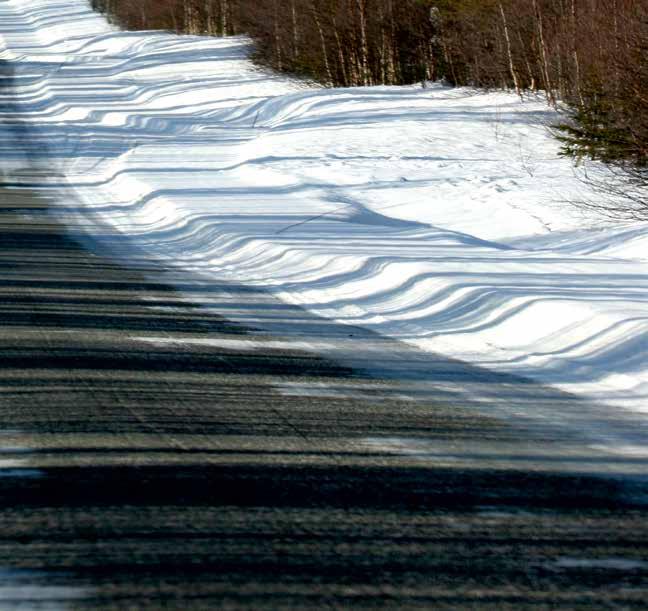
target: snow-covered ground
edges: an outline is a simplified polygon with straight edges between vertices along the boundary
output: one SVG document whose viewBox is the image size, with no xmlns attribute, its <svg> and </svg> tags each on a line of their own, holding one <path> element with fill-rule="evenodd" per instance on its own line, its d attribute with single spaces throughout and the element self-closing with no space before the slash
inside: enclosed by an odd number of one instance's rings
<svg viewBox="0 0 648 611">
<path fill-rule="evenodd" d="M 19 113 L 25 123 L 12 128 L 44 146 L 27 152 L 63 175 L 83 205 L 79 211 L 91 223 L 107 222 L 133 238 L 138 245 L 191 272 L 269 288 L 285 300 L 344 323 L 360 325 L 430 350 L 501 371 L 513 372 L 636 410 L 648 411 L 648 224 L 614 225 L 581 212 L 567 202 L 599 198 L 584 185 L 545 127 L 559 118 L 539 99 L 523 101 L 508 93 L 487 93 L 441 86 L 326 90 L 259 69 L 247 60 L 248 42 L 240 37 L 224 40 L 156 33 L 119 33 L 90 10 L 85 0 L 0 0 L 0 65 L 19 95 L 4 112 L 6 121 Z M 3 168 L 25 166 L 24 149 L 3 146 Z"/>
</svg>

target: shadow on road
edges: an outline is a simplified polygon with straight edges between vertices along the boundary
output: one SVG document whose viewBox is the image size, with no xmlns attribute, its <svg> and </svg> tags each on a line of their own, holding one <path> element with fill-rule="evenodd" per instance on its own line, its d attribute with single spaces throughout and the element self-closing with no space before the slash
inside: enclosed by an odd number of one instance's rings
<svg viewBox="0 0 648 611">
<path fill-rule="evenodd" d="M 579 401 L 526 381 L 504 377 L 407 349 L 394 342 L 318 318 L 247 287 L 190 281 L 135 252 L 128 266 L 96 253 L 128 248 L 120 236 L 105 236 L 101 248 L 46 213 L 50 202 L 25 188 L 0 189 L 0 421 L 0 522 L 5 570 L 1 570 L 0 604 L 7 607 L 97 609 L 129 606 L 154 609 L 174 605 L 189 609 L 221 608 L 394 607 L 483 608 L 485 583 L 492 609 L 530 607 L 541 600 L 554 607 L 567 599 L 569 607 L 591 608 L 594 603 L 641 607 L 647 590 L 648 566 L 645 562 L 647 485 L 645 459 L 613 458 L 557 428 L 519 425 L 519 419 L 488 416 L 490 407 L 468 402 L 453 388 L 478 383 L 518 397 L 517 408 L 524 412 L 553 397 L 563 409 L 579 410 Z"/>
<path fill-rule="evenodd" d="M 642 605 L 646 592 L 646 454 L 609 452 L 611 446 L 645 447 L 646 431 L 641 421 L 523 378 L 487 371 L 318 317 L 255 288 L 188 277 L 135 249 L 127 238 L 109 229 L 65 224 L 50 209 L 65 210 L 66 203 L 34 190 L 35 177 L 51 176 L 44 139 L 22 119 L 17 75 L 10 61 L 0 63 L 0 166 L 6 174 L 0 193 L 0 528 L 4 562 L 13 571 L 0 588 L 0 605 L 34 604 L 80 608 L 160 608 L 172 601 L 183 607 L 296 608 L 386 605 L 462 608 L 490 601 L 493 608 L 521 608 L 524 602 L 585 608 L 594 603 Z"/>
<path fill-rule="evenodd" d="M 193 388 L 195 376 L 230 376 L 270 376 L 262 385 L 274 394 L 311 404 L 360 401 L 373 405 L 388 405 L 380 427 L 367 421 L 352 430 L 377 445 L 395 454 L 425 453 L 430 448 L 420 440 L 438 436 L 438 425 L 425 424 L 425 416 L 444 412 L 459 422 L 464 417 L 498 422 L 498 428 L 512 427 L 537 440 L 599 447 L 640 447 L 648 441 L 647 425 L 636 416 L 619 412 L 522 377 L 494 372 L 416 349 L 366 330 L 341 325 L 280 301 L 265 291 L 226 282 L 191 278 L 137 250 L 127 238 L 109 227 L 81 226 L 78 213 L 65 224 L 64 209 L 78 207 L 68 192 L 53 203 L 47 184 L 57 173 L 48 166 L 47 138 L 27 121 L 21 105 L 21 78 L 14 63 L 0 59 L 0 167 L 5 173 L 0 212 L 0 259 L 9 271 L 0 277 L 2 329 L 20 334 L 27 327 L 36 339 L 29 347 L 3 351 L 2 370 L 23 371 L 24 384 L 31 386 L 30 400 L 48 389 L 35 372 L 64 376 L 67 398 L 82 394 L 91 406 L 111 401 L 129 385 L 122 381 L 127 372 L 136 388 L 158 376 L 179 376 L 172 388 L 165 383 L 149 395 L 140 389 L 137 396 L 172 406 Z M 317 432 L 319 425 L 297 420 L 291 427 L 307 437 Z M 411 429 L 401 422 L 411 408 L 422 421 Z M 99 376 L 104 381 L 96 387 L 80 379 Z M 24 395 L 17 393 L 4 396 L 6 401 L 21 401 Z M 528 460 L 542 462 L 541 451 Z M 399 415 L 389 424 L 388 411 Z"/>
</svg>

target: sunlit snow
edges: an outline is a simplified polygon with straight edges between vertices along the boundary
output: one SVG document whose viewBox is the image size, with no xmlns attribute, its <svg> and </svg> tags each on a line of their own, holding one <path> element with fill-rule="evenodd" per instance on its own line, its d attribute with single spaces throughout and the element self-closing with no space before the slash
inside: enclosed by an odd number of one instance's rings
<svg viewBox="0 0 648 611">
<path fill-rule="evenodd" d="M 41 186 L 33 159 L 62 178 L 48 185 L 61 193 L 61 213 L 84 218 L 89 225 L 108 223 L 131 237 L 138 245 L 188 272 L 269 288 L 285 300 L 344 323 L 360 325 L 430 350 L 503 371 L 511 371 L 634 409 L 648 411 L 648 225 L 608 223 L 568 203 L 600 197 L 583 184 L 571 162 L 558 156 L 559 146 L 546 127 L 559 119 L 539 98 L 523 101 L 511 94 L 447 88 L 441 85 L 334 90 L 322 89 L 257 68 L 246 59 L 250 44 L 244 38 L 216 39 L 158 33 L 119 33 L 82 0 L 7 0 L 0 3 L 0 59 L 16 94 L 1 111 L 5 121 L 22 117 L 13 130 L 39 147 L 2 146 L 3 168 L 33 186 Z M 78 205 L 70 205 L 69 189 L 73 189 Z"/>
</svg>

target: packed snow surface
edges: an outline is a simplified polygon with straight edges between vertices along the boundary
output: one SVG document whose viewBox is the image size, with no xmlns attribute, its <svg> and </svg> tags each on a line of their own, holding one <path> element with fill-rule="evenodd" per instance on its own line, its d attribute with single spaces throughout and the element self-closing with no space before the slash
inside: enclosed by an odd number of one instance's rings
<svg viewBox="0 0 648 611">
<path fill-rule="evenodd" d="M 81 0 L 0 0 L 0 55 L 4 79 L 15 92 L 1 109 L 6 122 L 21 116 L 13 131 L 38 146 L 2 146 L 3 167 L 17 175 L 39 155 L 73 189 L 88 224 L 108 223 L 128 235 L 141 247 L 190 272 L 269 288 L 285 300 L 344 323 L 360 325 L 421 347 L 500 371 L 510 371 L 629 408 L 648 411 L 648 226 L 606 223 L 568 203 L 600 198 L 581 181 L 571 162 L 559 156 L 559 145 L 545 127 L 559 119 L 540 98 L 522 101 L 512 94 L 435 86 L 323 89 L 257 68 L 247 58 L 250 43 L 244 38 L 217 39 L 148 32 L 120 33 Z"/>
</svg>

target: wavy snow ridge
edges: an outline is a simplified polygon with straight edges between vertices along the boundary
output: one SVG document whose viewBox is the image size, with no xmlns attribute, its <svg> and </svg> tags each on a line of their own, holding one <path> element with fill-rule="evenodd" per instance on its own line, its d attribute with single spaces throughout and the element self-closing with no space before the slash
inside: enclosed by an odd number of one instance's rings
<svg viewBox="0 0 648 611">
<path fill-rule="evenodd" d="M 311 87 L 255 68 L 246 58 L 248 43 L 244 38 L 214 39 L 158 33 L 117 33 L 82 0 L 5 0 L 0 3 L 0 60 L 17 96 L 4 101 L 3 124 L 16 135 L 24 130 L 48 148 L 30 149 L 0 144 L 3 164 L 34 186 L 53 188 L 72 185 L 83 206 L 61 208 L 61 213 L 83 215 L 92 223 L 109 222 L 141 246 L 193 272 L 269 287 L 285 299 L 342 322 L 361 325 L 431 350 L 504 371 L 511 371 L 643 411 L 648 393 L 648 226 L 595 225 L 564 204 L 566 199 L 595 199 L 577 179 L 569 162 L 557 157 L 557 145 L 544 126 L 556 118 L 540 101 L 521 102 L 512 95 L 435 87 L 425 90 L 416 87 L 328 90 Z M 62 177 L 60 185 L 39 183 L 38 173 L 25 169 L 26 157 L 57 168 Z"/>
</svg>

